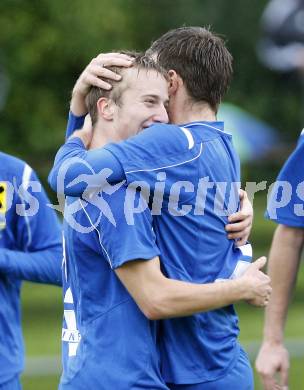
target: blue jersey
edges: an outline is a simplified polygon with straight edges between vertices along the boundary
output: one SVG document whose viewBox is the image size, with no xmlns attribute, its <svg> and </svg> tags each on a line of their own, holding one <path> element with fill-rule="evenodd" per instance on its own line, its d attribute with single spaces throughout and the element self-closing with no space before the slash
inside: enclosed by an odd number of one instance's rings
<svg viewBox="0 0 304 390">
<path fill-rule="evenodd" d="M 304 228 L 304 177 L 303 173 L 304 155 L 304 130 L 303 130 L 298 141 L 297 146 L 285 163 L 280 172 L 277 178 L 277 183 L 269 199 L 266 212 L 266 217 L 277 223 L 293 227 Z M 283 184 L 284 189 L 280 188 Z M 283 195 L 286 199 L 282 199 Z"/>
<path fill-rule="evenodd" d="M 34 172 L 27 164 L 11 156 L 0 153 L 0 279 L 0 374 L 0 384 L 8 381 L 21 372 L 23 367 L 23 346 L 21 326 L 20 299 L 21 280 L 61 285 L 61 272 L 62 250 L 60 226 L 54 211 L 47 206 L 49 201 Z"/>
<path fill-rule="evenodd" d="M 224 228 L 228 221 L 227 216 L 238 209 L 240 177 L 239 160 L 233 148 L 231 136 L 223 131 L 223 123 L 201 123 L 197 122 L 180 127 L 172 125 L 155 125 L 137 136 L 122 143 L 108 145 L 104 147 L 117 158 L 123 168 L 127 182 L 131 186 L 137 186 L 139 182 L 148 187 L 153 195 L 151 208 L 154 215 L 153 223 L 161 256 L 163 271 L 169 278 L 198 283 L 207 283 L 238 276 L 246 261 L 250 260 L 250 252 L 242 253 L 227 236 Z M 223 375 L 235 364 L 239 354 L 239 347 L 237 340 L 239 330 L 237 317 L 232 305 L 222 309 L 181 318 L 162 321 L 160 344 L 161 350 L 162 374 L 167 382 L 179 384 L 196 383 L 213 380 Z"/>
<path fill-rule="evenodd" d="M 150 259 L 158 255 L 159 251 L 155 243 L 155 237 L 151 227 L 151 216 L 149 211 L 137 215 L 135 224 L 129 225 L 124 216 L 124 205 L 126 188 L 122 187 L 110 196 L 96 197 L 94 205 L 72 197 L 68 198 L 65 213 L 64 231 L 65 243 L 63 275 L 64 287 L 64 318 L 62 335 L 63 347 L 63 373 L 60 384 L 60 389 L 98 389 L 102 390 L 113 389 L 167 389 L 160 375 L 159 358 L 156 346 L 156 322 L 149 321 L 140 310 L 128 292 L 116 276 L 114 269 L 133 259 Z M 74 208 L 74 215 L 68 211 Z"/>
<path fill-rule="evenodd" d="M 182 126 L 156 124 L 126 141 L 116 144 L 110 144 L 98 151 L 86 152 L 78 138 L 69 141 L 58 153 L 53 172 L 53 178 L 57 176 L 59 167 L 71 156 L 80 157 L 97 172 L 106 167 L 113 169 L 115 180 L 126 179 L 129 186 L 140 186 L 150 195 L 150 201 L 158 247 L 161 252 L 161 260 L 164 273 L 171 278 L 198 283 L 206 283 L 238 276 L 251 258 L 250 246 L 244 249 L 244 253 L 235 247 L 233 241 L 228 240 L 224 228 L 228 221 L 226 217 L 238 208 L 238 188 L 240 180 L 239 162 L 232 145 L 231 136 L 223 131 L 223 122 L 197 122 Z M 177 319 L 162 321 L 160 336 L 162 373 L 166 381 L 172 383 L 196 383 L 213 380 L 222 376 L 234 365 L 239 356 L 238 335 L 238 320 L 233 307 L 229 306 L 223 309 Z M 89 173 L 86 164 L 82 163 L 72 167 L 68 182 L 82 173 Z M 88 185 L 96 186 L 96 179 Z M 71 186 L 63 190 L 72 190 Z"/>
</svg>

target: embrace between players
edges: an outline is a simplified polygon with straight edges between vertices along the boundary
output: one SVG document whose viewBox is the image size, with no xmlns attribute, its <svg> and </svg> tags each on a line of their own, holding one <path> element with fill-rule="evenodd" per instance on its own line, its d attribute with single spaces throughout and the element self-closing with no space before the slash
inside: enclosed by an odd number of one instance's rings
<svg viewBox="0 0 304 390">
<path fill-rule="evenodd" d="M 235 183 L 241 182 L 239 161 L 232 144 L 231 135 L 224 130 L 224 123 L 216 120 L 217 110 L 229 86 L 232 74 L 232 58 L 222 39 L 206 29 L 198 27 L 184 27 L 170 31 L 155 41 L 145 55 L 134 53 L 117 53 L 101 54 L 91 61 L 77 81 L 73 90 L 66 143 L 59 149 L 49 180 L 53 189 L 67 195 L 65 208 L 63 281 L 64 295 L 63 350 L 63 371 L 59 389 L 178 389 L 182 390 L 219 389 L 254 389 L 253 376 L 248 357 L 238 342 L 238 319 L 232 304 L 243 299 L 256 306 L 266 306 L 271 292 L 270 279 L 261 270 L 267 261 L 264 257 L 251 264 L 252 251 L 248 239 L 252 221 L 251 205 L 245 193 L 237 190 Z M 92 121 L 83 121 L 88 112 Z M 214 183 L 226 183 L 227 187 L 218 186 Z M 106 172 L 107 182 L 101 180 Z M 223 207 L 216 207 L 219 201 Z"/>
</svg>

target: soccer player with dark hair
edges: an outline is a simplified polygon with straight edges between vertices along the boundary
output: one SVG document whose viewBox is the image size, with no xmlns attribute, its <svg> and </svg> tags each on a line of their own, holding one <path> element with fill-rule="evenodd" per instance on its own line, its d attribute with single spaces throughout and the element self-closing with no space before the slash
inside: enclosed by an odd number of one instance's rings
<svg viewBox="0 0 304 390">
<path fill-rule="evenodd" d="M 158 182 L 163 182 L 161 202 L 157 202 L 160 209 L 153 216 L 153 226 L 161 256 L 162 270 L 169 279 L 150 278 L 159 267 L 157 256 L 147 261 L 142 260 L 119 263 L 120 253 L 125 253 L 127 245 L 123 241 L 124 235 L 119 235 L 116 249 L 108 250 L 114 239 L 108 228 L 98 237 L 110 261 L 118 260 L 116 274 L 142 310 L 152 319 L 174 317 L 180 317 L 161 321 L 159 334 L 162 377 L 170 389 L 218 389 L 253 388 L 252 371 L 247 357 L 237 341 L 239 329 L 237 316 L 232 305 L 211 303 L 208 293 L 203 297 L 210 303 L 209 311 L 203 312 L 202 308 L 194 298 L 194 293 L 183 298 L 170 298 L 159 286 L 171 279 L 172 287 L 176 292 L 176 283 L 192 282 L 195 289 L 201 287 L 219 289 L 226 288 L 225 296 L 230 291 L 228 282 L 241 282 L 244 269 L 248 268 L 251 257 L 250 244 L 238 248 L 233 240 L 227 238 L 225 227 L 228 221 L 228 211 L 237 211 L 238 197 L 235 190 L 235 183 L 240 182 L 239 161 L 232 146 L 231 136 L 224 131 L 224 124 L 216 120 L 217 108 L 228 87 L 232 73 L 232 58 L 221 39 L 206 29 L 198 27 L 186 27 L 170 31 L 153 44 L 148 54 L 168 71 L 169 81 L 169 97 L 168 112 L 172 125 L 157 123 L 124 142 L 108 144 L 102 148 L 87 152 L 82 141 L 77 137 L 84 133 L 76 132 L 58 152 L 50 180 L 55 190 L 59 179 L 64 181 L 64 193 L 80 196 L 85 187 L 82 182 L 72 186 L 67 184 L 81 174 L 88 174 L 87 163 L 97 172 L 110 168 L 113 173 L 107 179 L 114 184 L 125 179 L 128 187 L 135 190 L 143 181 L 154 195 L 159 192 Z M 64 178 L 58 177 L 58 172 L 73 156 L 80 157 L 85 164 L 72 165 L 66 170 Z M 235 205 L 231 207 L 229 195 L 225 189 L 219 189 L 217 183 L 227 182 L 229 192 L 234 194 Z M 84 99 L 75 86 L 71 110 Z M 148 230 L 140 226 L 141 236 L 138 245 L 149 242 Z M 133 260 L 146 258 L 138 256 L 134 244 L 132 256 Z M 79 79 L 78 86 L 85 82 L 86 72 Z M 74 124 L 70 130 L 78 125 L 76 117 L 70 116 Z M 205 196 L 198 198 L 198 193 L 205 190 Z M 96 180 L 89 188 L 96 190 Z M 107 56 L 101 64 L 107 66 Z M 226 210 L 220 210 L 219 202 Z M 266 294 L 264 304 L 269 300 Z M 134 232 L 137 231 L 135 219 Z M 207 182 L 208 188 L 203 186 Z"/>
</svg>

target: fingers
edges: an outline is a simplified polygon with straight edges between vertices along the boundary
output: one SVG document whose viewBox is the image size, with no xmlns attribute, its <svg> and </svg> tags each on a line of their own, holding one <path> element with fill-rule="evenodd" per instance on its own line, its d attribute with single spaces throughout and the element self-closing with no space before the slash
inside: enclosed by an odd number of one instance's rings
<svg viewBox="0 0 304 390">
<path fill-rule="evenodd" d="M 108 90 L 112 88 L 112 85 L 101 79 L 93 74 L 87 74 L 83 76 L 83 81 L 86 85 L 90 86 L 94 86 L 103 89 Z"/>
<path fill-rule="evenodd" d="M 233 223 L 226 224 L 225 229 L 228 233 L 228 239 L 235 240 L 240 240 L 236 243 L 238 247 L 239 246 L 244 245 L 247 241 L 249 237 L 252 225 L 252 216 L 246 216 L 246 218 L 242 212 L 237 212 L 229 217 L 229 220 Z"/>
<path fill-rule="evenodd" d="M 244 198 L 248 198 L 247 193 L 246 191 L 240 188 L 239 191 L 239 196 L 241 202 Z"/>
<path fill-rule="evenodd" d="M 107 54 L 101 54 L 95 58 L 94 57 L 82 74 L 79 80 L 82 86 L 81 90 L 83 89 L 86 93 L 86 86 L 94 86 L 98 87 L 102 89 L 109 90 L 112 88 L 112 85 L 103 79 L 117 81 L 121 80 L 121 76 L 111 70 L 106 68 L 111 66 L 126 67 L 131 66 L 133 62 L 131 58 L 125 55 L 120 54 L 116 53 L 109 53 Z"/>
<path fill-rule="evenodd" d="M 112 88 L 112 85 L 102 79 L 117 81 L 121 80 L 121 76 L 112 71 L 94 63 L 95 64 L 90 64 L 83 73 L 82 76 L 82 80 L 86 85 L 99 87 L 99 88 L 108 90 Z"/>
<path fill-rule="evenodd" d="M 251 217 L 245 217 L 247 218 L 242 220 L 240 217 L 238 217 L 230 223 L 225 226 L 226 231 L 229 232 L 237 232 L 242 231 L 247 228 L 251 226 Z M 231 216 L 232 217 L 235 215 L 240 214 L 242 213 L 237 213 Z"/>
<path fill-rule="evenodd" d="M 266 390 L 272 390 L 277 389 L 277 383 L 274 376 L 276 371 L 274 367 L 266 363 L 270 361 L 268 356 L 268 361 L 265 362 L 264 355 L 261 355 L 261 351 L 260 351 L 255 364 L 256 369 L 260 377 L 263 384 L 263 389 Z"/>
<path fill-rule="evenodd" d="M 272 291 L 272 289 L 270 285 L 266 287 L 263 301 L 261 303 L 263 304 L 260 306 L 265 307 L 269 304 L 269 303 Z M 266 276 L 268 280 L 267 279 L 267 283 L 270 283 L 270 278 L 266 275 L 264 276 Z"/>
<path fill-rule="evenodd" d="M 268 375 L 264 375 L 263 377 L 262 375 L 262 382 L 265 390 L 279 390 L 280 388 L 277 383 L 273 376 Z"/>
<path fill-rule="evenodd" d="M 111 52 L 107 53 L 102 53 L 98 54 L 95 58 L 96 58 L 101 60 L 105 58 L 111 58 L 113 57 L 123 59 L 129 60 L 133 60 L 133 57 L 130 56 L 126 54 L 117 52 Z"/>
<path fill-rule="evenodd" d="M 259 258 L 254 262 L 252 263 L 256 268 L 260 270 L 261 269 L 266 265 L 267 260 L 268 259 L 264 256 Z M 266 275 L 265 275 L 266 277 L 268 276 Z"/>
<path fill-rule="evenodd" d="M 101 53 L 91 61 L 97 63 L 98 63 L 106 67 L 111 66 L 130 67 L 132 64 L 134 59 L 131 57 L 127 55 L 119 53 L 104 53 L 106 54 Z"/>
<path fill-rule="evenodd" d="M 238 247 L 240 247 L 246 244 L 248 240 L 249 235 L 246 235 L 246 236 L 240 239 L 238 238 L 239 237 L 235 238 L 235 245 Z M 232 239 L 234 239 L 233 237 Z"/>
<path fill-rule="evenodd" d="M 281 383 L 282 389 L 284 389 L 288 390 L 288 382 L 289 364 L 289 360 L 287 359 L 286 361 L 282 362 L 281 371 Z"/>
<path fill-rule="evenodd" d="M 265 307 L 267 306 L 269 302 L 269 298 L 268 297 L 266 298 L 265 299 L 262 306 Z"/>
<path fill-rule="evenodd" d="M 242 240 L 241 244 L 239 241 L 238 246 L 243 245 L 245 244 L 249 237 L 250 233 L 250 227 L 246 227 L 246 228 L 232 232 L 227 235 L 228 239 L 235 240 Z"/>
<path fill-rule="evenodd" d="M 247 210 L 242 210 L 232 214 L 228 217 L 228 221 L 231 223 L 239 222 L 243 221 L 247 219 L 252 219 L 252 215 L 250 210 L 246 211 Z"/>
<path fill-rule="evenodd" d="M 121 78 L 121 76 L 111 70 L 108 69 L 103 66 L 99 65 L 94 63 L 94 64 L 89 65 L 87 69 L 88 73 L 96 77 L 101 77 L 111 79 L 115 81 L 119 81 Z"/>
</svg>

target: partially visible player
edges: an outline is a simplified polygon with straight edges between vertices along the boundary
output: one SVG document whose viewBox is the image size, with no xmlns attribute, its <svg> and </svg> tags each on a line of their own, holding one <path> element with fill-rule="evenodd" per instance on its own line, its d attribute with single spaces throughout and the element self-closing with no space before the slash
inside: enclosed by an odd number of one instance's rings
<svg viewBox="0 0 304 390">
<path fill-rule="evenodd" d="M 304 157 L 304 135 L 302 131 L 297 147 L 286 162 L 278 176 L 277 181 L 288 183 L 292 186 L 292 197 L 286 206 L 278 208 L 277 193 L 272 195 L 268 204 L 267 213 L 268 218 L 272 220 L 278 224 L 272 242 L 269 258 L 268 273 L 272 280 L 273 293 L 265 313 L 264 338 L 259 354 L 256 361 L 256 367 L 262 379 L 265 390 L 275 389 L 279 384 L 283 389 L 288 387 L 289 357 L 288 352 L 284 344 L 284 328 L 287 316 L 288 305 L 295 285 L 304 243 L 303 185 L 304 181 L 303 171 Z M 280 374 L 279 380 L 280 384 L 276 381 L 276 373 Z"/>
<path fill-rule="evenodd" d="M 60 389 L 81 389 L 85 387 L 95 389 L 167 389 L 160 371 L 156 342 L 156 323 L 148 320 L 186 315 L 223 306 L 242 299 L 253 299 L 253 304 L 264 305 L 270 290 L 268 278 L 258 270 L 266 261 L 262 259 L 252 265 L 245 275 L 237 280 L 224 281 L 220 283 L 192 284 L 167 278 L 161 273 L 158 257 L 159 253 L 151 226 L 152 221 L 150 212 L 144 201 L 136 191 L 120 185 L 111 189 L 113 194 L 102 194 L 102 201 L 107 203 L 112 213 L 112 221 L 99 209 L 101 199 L 98 195 L 88 203 L 80 198 L 68 198 L 65 213 L 65 256 L 63 277 L 64 283 L 64 303 L 63 356 L 64 370 L 61 380 Z M 162 70 L 147 57 L 137 57 L 132 68 L 122 71 L 123 81 L 109 93 L 93 87 L 87 98 L 94 128 L 90 147 L 96 150 L 111 140 L 116 142 L 133 134 L 153 122 L 167 122 L 167 115 L 165 107 L 168 99 L 166 78 Z M 143 212 L 134 214 L 135 223 L 128 223 L 126 218 L 125 201 L 131 193 L 143 206 Z M 131 297 L 131 292 L 137 304 Z"/>
<path fill-rule="evenodd" d="M 6 154 L 0 152 L 0 287 L 0 388 L 4 390 L 16 390 L 21 388 L 19 377 L 23 369 L 24 361 L 24 353 L 21 324 L 20 295 L 21 286 L 23 280 L 34 282 L 62 285 L 61 271 L 62 253 L 62 247 L 60 226 L 54 211 L 48 205 L 49 201 L 34 171 L 25 162 Z"/>
</svg>

